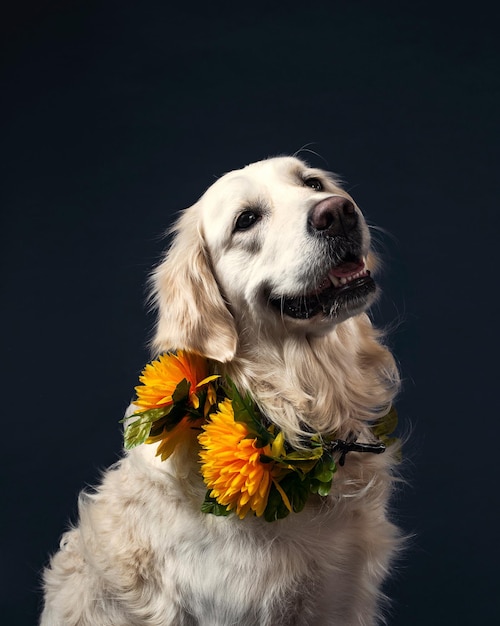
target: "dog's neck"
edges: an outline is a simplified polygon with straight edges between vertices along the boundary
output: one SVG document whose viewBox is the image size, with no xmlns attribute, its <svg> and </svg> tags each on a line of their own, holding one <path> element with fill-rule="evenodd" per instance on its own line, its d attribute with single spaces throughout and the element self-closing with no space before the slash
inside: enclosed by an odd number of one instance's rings
<svg viewBox="0 0 500 626">
<path fill-rule="evenodd" d="M 386 413 L 397 392 L 399 381 L 397 369 L 391 354 L 380 342 L 379 334 L 373 329 L 367 315 L 359 315 L 336 326 L 329 334 L 319 337 L 293 334 L 285 335 L 280 342 L 268 341 L 263 334 L 255 334 L 252 340 L 243 341 L 234 360 L 224 366 L 223 373 L 229 375 L 241 389 L 251 389 L 256 402 L 264 408 L 266 415 L 284 431 L 289 441 L 298 444 L 303 433 L 309 430 L 325 433 L 336 433 L 341 437 L 347 437 L 349 433 L 363 431 L 366 423 Z"/>
</svg>

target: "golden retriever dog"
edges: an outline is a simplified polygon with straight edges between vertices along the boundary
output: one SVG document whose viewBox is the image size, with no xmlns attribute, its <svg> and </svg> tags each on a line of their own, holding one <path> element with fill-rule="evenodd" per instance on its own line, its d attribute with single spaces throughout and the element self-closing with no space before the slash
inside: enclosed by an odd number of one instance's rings
<svg viewBox="0 0 500 626">
<path fill-rule="evenodd" d="M 373 427 L 390 409 L 400 383 L 394 360 L 365 312 L 376 298 L 375 259 L 370 248 L 370 233 L 359 207 L 334 176 L 293 157 L 276 157 L 254 163 L 220 177 L 195 204 L 183 212 L 174 226 L 170 248 L 152 275 L 152 292 L 158 315 L 154 346 L 155 354 L 184 352 L 204 357 L 211 370 L 249 396 L 264 418 L 267 433 L 282 433 L 282 449 L 310 453 L 312 442 L 323 436 L 335 439 L 330 451 L 337 465 L 328 495 L 311 493 L 302 509 L 270 522 L 261 515 L 212 514 L 200 511 L 208 489 L 200 473 L 199 444 L 180 446 L 165 460 L 156 454 L 159 443 L 140 444 L 125 453 L 121 461 L 107 471 L 96 491 L 79 496 L 79 523 L 65 534 L 44 575 L 45 603 L 41 621 L 42 626 L 281 626 L 304 625 L 368 626 L 383 622 L 385 601 L 381 587 L 399 547 L 400 534 L 387 513 L 393 487 L 398 445 L 383 449 Z"/>
</svg>

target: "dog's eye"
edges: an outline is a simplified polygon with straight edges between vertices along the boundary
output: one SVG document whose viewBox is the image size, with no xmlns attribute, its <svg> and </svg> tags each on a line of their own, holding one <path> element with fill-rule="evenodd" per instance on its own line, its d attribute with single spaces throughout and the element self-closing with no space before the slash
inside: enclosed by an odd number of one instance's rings
<svg viewBox="0 0 500 626">
<path fill-rule="evenodd" d="M 260 219 L 260 215 L 254 211 L 250 210 L 246 210 L 239 215 L 236 221 L 235 226 L 235 231 L 240 230 L 246 230 L 250 228 Z"/>
<path fill-rule="evenodd" d="M 304 181 L 304 184 L 309 187 L 310 187 L 316 191 L 321 191 L 323 190 L 323 186 L 321 182 L 318 178 L 309 178 Z"/>
</svg>

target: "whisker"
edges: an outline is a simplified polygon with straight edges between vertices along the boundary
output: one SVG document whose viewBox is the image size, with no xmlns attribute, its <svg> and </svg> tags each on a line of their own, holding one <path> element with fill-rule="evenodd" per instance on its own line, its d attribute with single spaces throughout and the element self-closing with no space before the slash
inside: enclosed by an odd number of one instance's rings
<svg viewBox="0 0 500 626">
<path fill-rule="evenodd" d="M 394 241 L 397 242 L 398 240 L 396 236 L 388 230 L 383 227 L 371 223 L 370 224 L 368 220 L 365 220 L 370 231 L 377 231 L 378 233 L 382 233 L 383 235 L 388 237 Z"/>
<path fill-rule="evenodd" d="M 330 166 L 326 158 L 317 152 L 308 148 L 308 146 L 314 145 L 314 144 L 318 142 L 312 142 L 305 144 L 291 156 L 298 157 L 299 154 L 303 153 L 307 153 L 311 154 L 315 156 L 324 162 L 329 170 Z"/>
</svg>

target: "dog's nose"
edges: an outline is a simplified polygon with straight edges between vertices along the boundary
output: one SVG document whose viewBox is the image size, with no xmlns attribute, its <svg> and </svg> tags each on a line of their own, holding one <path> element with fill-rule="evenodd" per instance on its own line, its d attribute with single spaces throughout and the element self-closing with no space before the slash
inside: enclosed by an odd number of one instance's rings
<svg viewBox="0 0 500 626">
<path fill-rule="evenodd" d="M 354 203 L 347 198 L 339 196 L 334 196 L 321 201 L 314 206 L 309 216 L 309 224 L 312 229 L 319 234 L 331 236 L 346 234 L 356 226 L 358 221 L 358 217 Z"/>
</svg>

